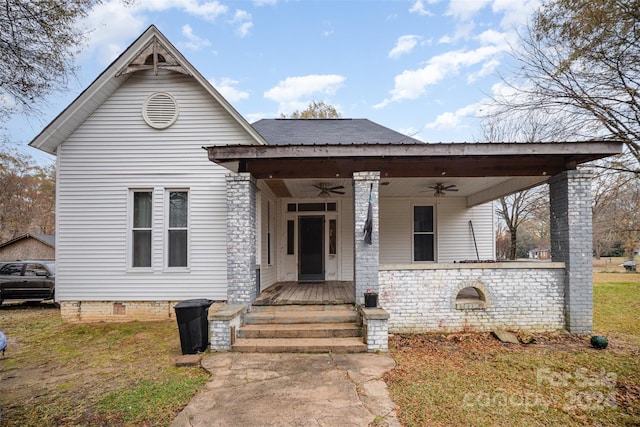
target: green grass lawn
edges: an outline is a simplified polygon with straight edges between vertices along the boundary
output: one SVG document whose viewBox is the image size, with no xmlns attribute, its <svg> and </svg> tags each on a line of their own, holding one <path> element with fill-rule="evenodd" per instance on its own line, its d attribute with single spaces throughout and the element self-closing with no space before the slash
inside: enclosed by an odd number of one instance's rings
<svg viewBox="0 0 640 427">
<path fill-rule="evenodd" d="M 0 400 L 2 407 L 2 426 L 108 426 L 115 425 L 162 426 L 170 424 L 178 412 L 198 392 L 210 376 L 200 368 L 175 368 L 175 358 L 181 354 L 176 321 L 115 323 L 71 324 L 61 322 L 59 310 L 49 304 L 34 305 L 3 306 L 0 310 L 0 327 L 10 339 L 5 358 L 0 357 Z"/>
<path fill-rule="evenodd" d="M 596 273 L 594 283 L 594 332 L 609 338 L 608 350 L 597 350 L 590 348 L 588 337 L 559 334 L 536 335 L 536 343 L 526 346 L 504 345 L 487 334 L 435 334 L 396 336 L 391 340 L 392 353 L 399 366 L 385 377 L 392 397 L 398 406 L 398 416 L 405 426 L 443 425 L 509 426 L 586 425 L 640 425 L 640 328 L 637 323 L 640 306 L 640 274 Z"/>
</svg>

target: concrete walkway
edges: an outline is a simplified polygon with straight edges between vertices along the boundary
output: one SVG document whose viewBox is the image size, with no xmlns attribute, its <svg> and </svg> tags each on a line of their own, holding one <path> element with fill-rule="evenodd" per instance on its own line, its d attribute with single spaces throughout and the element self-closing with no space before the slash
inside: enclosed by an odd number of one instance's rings
<svg viewBox="0 0 640 427">
<path fill-rule="evenodd" d="M 345 426 L 400 426 L 394 411 L 395 406 L 389 397 L 386 385 L 380 378 L 382 374 L 395 366 L 394 360 L 387 354 L 276 354 L 223 352 L 206 355 L 202 360 L 202 366 L 213 375 L 200 394 L 195 396 L 173 422 L 172 427 L 201 426 Z"/>
</svg>

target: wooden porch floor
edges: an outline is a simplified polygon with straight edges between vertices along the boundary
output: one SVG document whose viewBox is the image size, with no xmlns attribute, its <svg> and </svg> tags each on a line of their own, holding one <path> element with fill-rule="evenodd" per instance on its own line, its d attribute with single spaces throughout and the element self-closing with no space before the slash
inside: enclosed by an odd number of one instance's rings
<svg viewBox="0 0 640 427">
<path fill-rule="evenodd" d="M 257 306 L 274 305 L 300 305 L 323 304 L 355 304 L 355 299 L 353 282 L 349 281 L 329 281 L 307 282 L 292 282 L 278 282 L 261 292 L 253 304 Z"/>
</svg>

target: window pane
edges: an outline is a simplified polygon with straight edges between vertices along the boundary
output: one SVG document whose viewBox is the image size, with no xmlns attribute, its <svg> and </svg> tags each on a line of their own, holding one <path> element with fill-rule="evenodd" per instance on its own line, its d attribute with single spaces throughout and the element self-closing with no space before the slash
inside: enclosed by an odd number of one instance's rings
<svg viewBox="0 0 640 427">
<path fill-rule="evenodd" d="M 134 211 L 133 228 L 151 228 L 152 218 L 152 192 L 134 192 L 133 196 L 134 198 Z"/>
<path fill-rule="evenodd" d="M 187 267 L 187 230 L 169 230 L 169 254 L 168 267 Z"/>
<path fill-rule="evenodd" d="M 188 225 L 188 192 L 176 192 L 172 191 L 170 194 L 170 210 L 169 227 L 174 228 L 186 228 Z"/>
<path fill-rule="evenodd" d="M 334 255 L 337 253 L 336 248 L 337 248 L 336 244 L 337 224 L 336 220 L 332 219 L 329 222 L 329 254 Z"/>
<path fill-rule="evenodd" d="M 151 230 L 133 230 L 133 267 L 151 267 Z"/>
<path fill-rule="evenodd" d="M 433 232 L 433 206 L 414 206 L 414 232 Z"/>
<path fill-rule="evenodd" d="M 287 254 L 292 255 L 290 254 L 294 254 L 294 242 L 295 232 L 294 221 L 292 220 L 288 220 L 287 223 Z"/>
<path fill-rule="evenodd" d="M 414 261 L 434 261 L 434 238 L 433 234 L 414 234 Z"/>
</svg>

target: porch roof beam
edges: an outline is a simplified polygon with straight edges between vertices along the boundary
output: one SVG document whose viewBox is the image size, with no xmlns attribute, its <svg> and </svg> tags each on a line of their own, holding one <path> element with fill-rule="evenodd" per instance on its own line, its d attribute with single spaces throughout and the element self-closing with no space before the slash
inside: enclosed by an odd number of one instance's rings
<svg viewBox="0 0 640 427">
<path fill-rule="evenodd" d="M 258 146 L 254 145 L 206 147 L 210 160 L 236 172 L 249 172 L 258 179 L 318 178 L 347 177 L 358 171 L 377 170 L 381 172 L 381 177 L 434 177 L 439 176 L 460 177 L 511 176 L 549 176 L 574 168 L 578 164 L 621 153 L 621 144 L 617 142 L 600 141 L 595 142 L 539 143 L 473 143 L 407 144 L 308 145 L 284 146 Z"/>
</svg>

